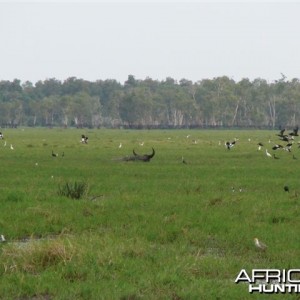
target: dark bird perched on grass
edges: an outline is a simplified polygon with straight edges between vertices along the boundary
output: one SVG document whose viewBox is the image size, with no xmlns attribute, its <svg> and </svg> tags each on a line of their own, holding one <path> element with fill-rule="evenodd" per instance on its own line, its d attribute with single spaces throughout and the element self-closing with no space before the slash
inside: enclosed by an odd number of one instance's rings
<svg viewBox="0 0 300 300">
<path fill-rule="evenodd" d="M 274 159 L 278 159 L 280 158 L 276 156 L 274 152 L 273 157 Z"/>
<path fill-rule="evenodd" d="M 53 149 L 52 151 L 52 157 L 58 157 L 58 154 L 53 152 Z"/>
<path fill-rule="evenodd" d="M 278 135 L 277 133 L 277 136 L 282 137 L 284 136 L 285 129 L 281 129 L 279 133 Z"/>
<path fill-rule="evenodd" d="M 285 192 L 289 192 L 289 187 L 288 186 L 284 186 L 284 190 Z"/>
<path fill-rule="evenodd" d="M 257 145 L 258 145 L 258 150 L 261 150 L 261 147 L 263 147 L 263 145 L 260 141 Z"/>
<path fill-rule="evenodd" d="M 299 129 L 297 125 L 290 134 L 289 132 L 290 137 L 291 136 L 298 136 L 298 129 Z"/>
</svg>

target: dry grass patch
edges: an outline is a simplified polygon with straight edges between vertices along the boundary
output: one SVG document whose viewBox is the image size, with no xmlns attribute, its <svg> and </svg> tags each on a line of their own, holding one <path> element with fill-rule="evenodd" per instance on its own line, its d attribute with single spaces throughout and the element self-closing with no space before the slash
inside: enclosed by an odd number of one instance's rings
<svg viewBox="0 0 300 300">
<path fill-rule="evenodd" d="M 25 242 L 15 242 L 8 244 L 2 248 L 1 259 L 1 266 L 4 273 L 11 272 L 28 272 L 34 274 L 36 274 L 48 268 L 61 264 L 65 265 L 72 260 L 75 254 L 76 250 L 70 241 L 61 239 L 53 240 L 36 240 L 32 239 Z"/>
</svg>

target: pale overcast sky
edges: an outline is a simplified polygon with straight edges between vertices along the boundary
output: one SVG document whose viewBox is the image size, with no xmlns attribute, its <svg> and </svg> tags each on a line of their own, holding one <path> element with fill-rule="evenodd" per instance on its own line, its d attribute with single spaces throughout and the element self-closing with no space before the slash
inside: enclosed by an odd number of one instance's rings
<svg viewBox="0 0 300 300">
<path fill-rule="evenodd" d="M 16 78 L 23 82 L 27 80 L 34 82 L 51 78 L 62 80 L 72 77 L 93 81 L 97 80 L 114 79 L 122 83 L 126 80 L 129 74 L 134 75 L 136 79 L 150 78 L 160 80 L 171 77 L 177 80 L 184 78 L 194 82 L 207 78 L 212 78 L 225 75 L 238 81 L 244 78 L 254 79 L 261 78 L 271 81 L 281 78 L 281 72 L 289 79 L 300 77 L 300 1 L 196 1 L 173 1 L 169 0 L 159 1 L 100 1 L 12 1 L 0 1 L 0 80 L 12 80 Z"/>
</svg>

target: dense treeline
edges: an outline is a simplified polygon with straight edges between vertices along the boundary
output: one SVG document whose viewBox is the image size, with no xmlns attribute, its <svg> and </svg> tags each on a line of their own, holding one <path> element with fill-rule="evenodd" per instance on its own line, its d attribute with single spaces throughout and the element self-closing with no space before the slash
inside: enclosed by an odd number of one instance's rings
<svg viewBox="0 0 300 300">
<path fill-rule="evenodd" d="M 17 79 L 10 81 L 0 81 L 0 127 L 35 126 L 93 127 L 128 128 L 175 128 L 228 127 L 277 128 L 281 126 L 292 127 L 300 123 L 300 83 L 298 79 L 287 81 L 284 75 L 278 80 L 272 83 L 260 78 L 254 80 L 244 79 L 237 82 L 225 76 L 212 79 L 204 79 L 194 83 L 184 78 L 178 82 L 171 78 L 167 78 L 163 81 L 159 81 L 148 78 L 144 80 L 136 80 L 133 75 L 129 75 L 125 83 L 121 84 L 115 80 L 99 80 L 92 82 L 73 77 L 60 81 L 54 78 L 43 81 L 39 81 L 34 84 L 28 81 L 23 83 Z"/>
</svg>

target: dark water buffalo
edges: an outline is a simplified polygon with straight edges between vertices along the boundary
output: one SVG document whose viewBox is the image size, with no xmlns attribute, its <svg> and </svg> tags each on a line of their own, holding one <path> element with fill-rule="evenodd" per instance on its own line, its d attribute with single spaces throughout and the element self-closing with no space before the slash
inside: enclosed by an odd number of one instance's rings
<svg viewBox="0 0 300 300">
<path fill-rule="evenodd" d="M 133 151 L 133 155 L 132 156 L 128 156 L 123 158 L 124 161 L 139 161 L 148 162 L 153 158 L 155 154 L 155 151 L 152 147 L 152 153 L 150 154 L 145 154 L 141 155 L 136 153 L 134 149 Z"/>
</svg>

